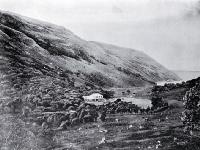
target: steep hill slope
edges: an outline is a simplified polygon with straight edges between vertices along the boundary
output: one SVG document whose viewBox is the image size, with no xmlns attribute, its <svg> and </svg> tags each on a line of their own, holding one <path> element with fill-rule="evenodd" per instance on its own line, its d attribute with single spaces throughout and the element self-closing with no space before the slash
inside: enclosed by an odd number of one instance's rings
<svg viewBox="0 0 200 150">
<path fill-rule="evenodd" d="M 171 79 L 174 80 L 180 79 L 174 74 L 143 53 L 135 50 L 96 42 L 92 42 L 86 41 L 73 34 L 72 32 L 62 27 L 13 14 L 8 12 L 0 12 L 0 69 L 2 77 L 7 77 L 8 82 L 12 81 L 12 84 L 21 87 L 24 83 L 28 84 L 30 80 L 39 76 L 45 78 L 59 79 L 72 86 L 80 86 L 89 85 L 105 87 L 118 87 L 143 86 L 158 81 Z"/>
</svg>

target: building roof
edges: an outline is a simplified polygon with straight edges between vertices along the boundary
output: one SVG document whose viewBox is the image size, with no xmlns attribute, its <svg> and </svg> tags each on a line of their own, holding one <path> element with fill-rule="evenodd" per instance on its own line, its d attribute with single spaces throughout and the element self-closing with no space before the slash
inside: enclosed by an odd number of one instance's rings
<svg viewBox="0 0 200 150">
<path fill-rule="evenodd" d="M 103 95 L 98 93 L 94 93 L 89 96 L 103 96 Z"/>
<path fill-rule="evenodd" d="M 88 96 L 83 96 L 83 98 L 91 99 L 101 96 L 103 97 L 103 95 L 98 93 L 94 93 Z"/>
</svg>

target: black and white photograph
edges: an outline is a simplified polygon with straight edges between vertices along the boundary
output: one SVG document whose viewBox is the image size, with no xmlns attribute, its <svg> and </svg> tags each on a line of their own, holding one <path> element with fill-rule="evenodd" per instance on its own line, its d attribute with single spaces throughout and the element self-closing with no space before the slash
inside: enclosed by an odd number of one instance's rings
<svg viewBox="0 0 200 150">
<path fill-rule="evenodd" d="M 200 150 L 200 0 L 0 0 L 0 150 Z"/>
</svg>

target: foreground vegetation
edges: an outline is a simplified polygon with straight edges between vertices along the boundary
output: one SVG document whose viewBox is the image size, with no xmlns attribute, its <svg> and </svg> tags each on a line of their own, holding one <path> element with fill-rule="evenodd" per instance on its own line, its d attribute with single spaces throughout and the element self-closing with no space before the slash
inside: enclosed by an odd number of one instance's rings
<svg viewBox="0 0 200 150">
<path fill-rule="evenodd" d="M 18 149 L 22 150 L 29 149 L 33 149 L 37 150 L 44 149 L 56 149 L 54 150 L 67 149 L 77 150 L 84 149 L 103 149 L 101 150 L 110 149 L 130 149 L 137 150 L 144 149 L 157 150 L 196 150 L 200 149 L 199 143 L 200 139 L 197 135 L 199 134 L 198 131 L 194 131 L 193 135 L 183 132 L 184 128 L 181 120 L 182 114 L 183 109 L 178 108 L 174 109 L 167 109 L 161 113 L 145 114 L 140 115 L 126 114 L 111 114 L 107 115 L 104 122 L 100 121 L 74 126 L 69 127 L 68 130 L 42 130 L 40 126 L 30 122 L 23 123 L 19 116 L 5 114 L 1 115 L 1 119 L 0 123 L 1 127 L 0 131 L 1 133 L 1 149 Z"/>
<path fill-rule="evenodd" d="M 184 104 L 184 111 L 182 112 L 182 116 L 181 118 L 184 125 L 184 132 L 188 132 L 189 134 L 193 135 L 195 131 L 200 131 L 200 78 L 199 78 L 188 81 L 176 84 L 166 84 L 163 86 L 155 86 L 152 91 L 152 99 L 153 109 L 163 108 L 165 107 L 166 108 L 170 106 L 168 104 L 173 100 L 177 100 L 180 102 Z M 178 107 L 178 105 L 174 105 L 174 107 Z M 200 136 L 198 133 L 196 136 Z"/>
</svg>

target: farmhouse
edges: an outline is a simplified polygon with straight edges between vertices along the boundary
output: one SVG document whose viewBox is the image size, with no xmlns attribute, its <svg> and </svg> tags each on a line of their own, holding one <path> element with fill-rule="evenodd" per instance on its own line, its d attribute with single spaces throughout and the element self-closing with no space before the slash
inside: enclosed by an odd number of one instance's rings
<svg viewBox="0 0 200 150">
<path fill-rule="evenodd" d="M 102 102 L 106 100 L 102 97 L 104 96 L 98 93 L 94 93 L 88 96 L 83 96 L 83 97 L 86 102 Z"/>
</svg>

